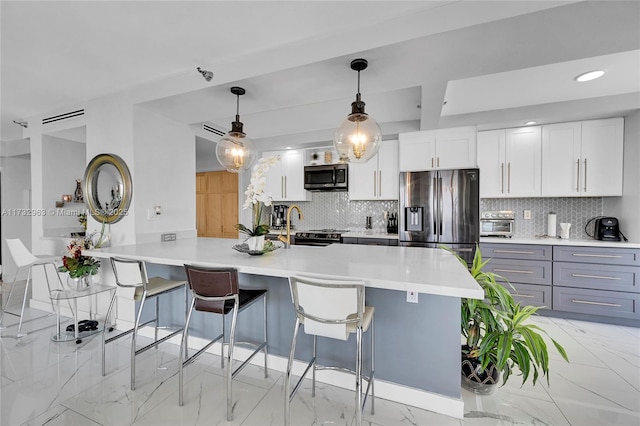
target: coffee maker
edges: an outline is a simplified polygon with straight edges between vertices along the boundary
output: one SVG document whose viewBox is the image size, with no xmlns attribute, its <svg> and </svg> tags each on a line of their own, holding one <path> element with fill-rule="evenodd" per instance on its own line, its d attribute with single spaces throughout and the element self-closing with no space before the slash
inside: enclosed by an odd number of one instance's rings
<svg viewBox="0 0 640 426">
<path fill-rule="evenodd" d="M 286 228 L 286 215 L 288 207 L 287 205 L 279 205 L 275 204 L 272 205 L 273 209 L 271 217 L 271 227 L 274 229 L 282 229 Z"/>
</svg>

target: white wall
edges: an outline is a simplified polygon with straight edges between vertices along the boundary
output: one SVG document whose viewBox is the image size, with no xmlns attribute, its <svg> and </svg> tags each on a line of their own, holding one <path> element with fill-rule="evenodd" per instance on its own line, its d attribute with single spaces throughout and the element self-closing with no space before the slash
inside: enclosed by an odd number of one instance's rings
<svg viewBox="0 0 640 426">
<path fill-rule="evenodd" d="M 31 217 L 23 215 L 13 215 L 13 209 L 28 209 L 30 205 L 31 167 L 29 153 L 16 156 L 2 157 L 2 185 L 1 204 L 3 212 L 2 217 L 2 275 L 5 282 L 12 280 L 16 271 L 16 267 L 9 253 L 5 242 L 5 238 L 20 238 L 29 250 L 31 246 Z M 19 279 L 26 279 L 26 271 L 25 271 Z M 7 153 L 8 149 L 3 149 L 3 153 Z M 28 140 L 23 143 L 28 146 Z"/>
<path fill-rule="evenodd" d="M 603 203 L 603 215 L 612 216 L 619 218 L 621 230 L 631 242 L 640 243 L 640 127 L 640 109 L 624 117 L 625 118 L 624 141 L 623 190 L 623 197 L 605 197 Z"/>
<path fill-rule="evenodd" d="M 135 229 L 138 242 L 147 241 L 159 241 L 161 232 L 184 232 L 194 237 L 196 231 L 195 186 L 195 136 L 188 126 L 140 107 L 134 107 L 134 163 L 135 173 L 133 207 L 136 213 Z M 149 215 L 149 210 L 155 206 L 162 206 L 162 212 L 160 216 Z"/>
</svg>

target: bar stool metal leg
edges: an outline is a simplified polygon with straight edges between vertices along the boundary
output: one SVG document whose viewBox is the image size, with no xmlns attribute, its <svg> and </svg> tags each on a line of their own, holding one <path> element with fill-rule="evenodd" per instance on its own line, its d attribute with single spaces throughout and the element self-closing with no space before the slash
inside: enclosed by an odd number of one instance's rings
<svg viewBox="0 0 640 426">
<path fill-rule="evenodd" d="M 299 318 L 296 318 L 289 357 L 285 376 L 285 382 L 284 399 L 285 403 L 284 412 L 284 422 L 285 426 L 290 426 L 290 403 L 297 389 L 297 386 L 292 392 L 291 387 L 291 372 L 294 358 L 298 332 L 300 324 Z"/>
<path fill-rule="evenodd" d="M 374 391 L 375 382 L 374 378 L 375 370 L 375 318 L 372 318 L 371 323 L 371 333 L 370 331 L 371 339 L 371 371 L 369 381 L 371 388 L 371 415 L 375 414 L 375 389 Z"/>
<path fill-rule="evenodd" d="M 231 328 L 229 336 L 229 343 L 227 359 L 227 371 L 226 377 L 227 387 L 226 385 L 227 393 L 227 421 L 233 421 L 233 414 L 232 381 L 233 375 L 232 366 L 233 352 L 235 341 L 236 322 L 238 310 L 238 296 L 236 295 L 234 308 L 232 312 L 232 319 Z"/>
<path fill-rule="evenodd" d="M 312 356 L 313 360 L 312 375 L 312 397 L 316 397 L 316 373 L 317 367 L 316 369 L 317 345 L 317 337 L 315 334 L 313 337 L 313 352 Z"/>
<path fill-rule="evenodd" d="M 267 328 L 268 330 L 267 323 L 267 295 L 265 294 L 263 298 L 263 317 L 264 315 L 263 332 L 264 342 L 268 342 L 267 333 Z M 268 356 L 268 351 L 267 344 L 265 344 L 263 349 L 264 351 L 264 377 L 267 378 L 268 376 L 267 360 Z"/>
<path fill-rule="evenodd" d="M 135 390 L 135 364 L 136 346 L 137 334 L 139 326 L 145 300 L 148 292 L 144 291 L 143 292 L 139 308 L 137 314 L 132 336 L 131 359 L 131 390 Z"/>
</svg>

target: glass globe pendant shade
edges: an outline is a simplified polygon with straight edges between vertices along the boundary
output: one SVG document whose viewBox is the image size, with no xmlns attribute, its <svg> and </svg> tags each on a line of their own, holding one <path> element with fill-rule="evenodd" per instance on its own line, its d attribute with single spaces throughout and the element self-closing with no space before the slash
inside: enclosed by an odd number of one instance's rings
<svg viewBox="0 0 640 426">
<path fill-rule="evenodd" d="M 377 154 L 382 138 L 381 130 L 377 122 L 366 114 L 357 113 L 351 114 L 343 121 L 335 132 L 334 141 L 334 145 L 338 153 L 340 162 L 353 162 L 358 163 L 366 162 Z"/>
<path fill-rule="evenodd" d="M 216 146 L 216 156 L 220 164 L 228 171 L 237 173 L 249 169 L 256 160 L 257 153 L 252 141 L 245 134 L 231 131 L 225 134 L 218 142 Z"/>
<path fill-rule="evenodd" d="M 228 171 L 237 173 L 249 169 L 253 164 L 257 157 L 257 152 L 252 141 L 246 135 L 243 131 L 243 124 L 240 120 L 239 111 L 239 97 L 247 92 L 241 87 L 233 87 L 229 90 L 237 97 L 237 104 L 235 120 L 232 123 L 232 129 L 219 140 L 216 146 L 216 155 L 218 162 Z"/>
<path fill-rule="evenodd" d="M 351 62 L 351 69 L 358 72 L 358 81 L 357 92 L 355 101 L 351 105 L 351 112 L 336 130 L 334 137 L 334 146 L 339 156 L 339 161 L 342 163 L 350 162 L 361 163 L 366 162 L 376 155 L 382 140 L 382 135 L 380 127 L 376 121 L 365 112 L 365 102 L 362 101 L 360 90 L 360 72 L 368 67 L 368 61 L 364 59 L 356 59 Z"/>
</svg>

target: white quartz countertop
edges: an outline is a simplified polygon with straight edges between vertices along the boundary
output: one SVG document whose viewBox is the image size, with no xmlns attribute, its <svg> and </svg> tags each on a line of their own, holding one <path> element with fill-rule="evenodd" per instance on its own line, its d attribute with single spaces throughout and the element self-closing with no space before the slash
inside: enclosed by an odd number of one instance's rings
<svg viewBox="0 0 640 426">
<path fill-rule="evenodd" d="M 351 278 L 365 281 L 367 287 L 416 292 L 426 294 L 480 299 L 484 297 L 483 291 L 466 269 L 453 255 L 443 250 L 415 247 L 378 246 L 335 244 L 324 247 L 292 246 L 288 249 L 282 248 L 261 256 L 252 256 L 232 250 L 232 246 L 242 240 L 207 238 L 188 238 L 175 241 L 128 245 L 85 251 L 87 255 L 103 258 L 118 256 L 140 259 L 152 263 L 180 266 L 190 264 L 214 267 L 235 267 L 242 273 L 268 276 L 283 277 L 299 274 L 324 278 Z"/>
<path fill-rule="evenodd" d="M 623 242 L 610 242 L 591 239 L 569 239 L 551 238 L 547 237 L 543 238 L 511 238 L 489 237 L 481 237 L 479 242 L 484 243 L 527 244 L 569 246 L 595 247 L 622 248 L 640 248 L 640 243 Z"/>
</svg>

